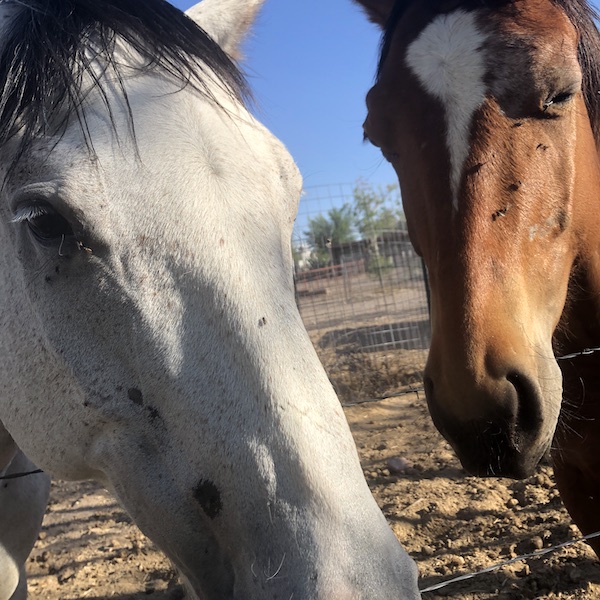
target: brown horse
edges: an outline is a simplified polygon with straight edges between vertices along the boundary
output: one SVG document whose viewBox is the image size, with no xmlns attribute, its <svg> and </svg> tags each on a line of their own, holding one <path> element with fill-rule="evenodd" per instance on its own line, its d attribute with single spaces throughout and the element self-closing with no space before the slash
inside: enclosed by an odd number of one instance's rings
<svg viewBox="0 0 600 600">
<path fill-rule="evenodd" d="M 454 448 L 467 471 L 478 475 L 522 478 L 531 474 L 551 445 L 557 483 L 567 509 L 585 534 L 600 528 L 600 353 L 558 362 L 554 357 L 600 344 L 600 37 L 593 23 L 594 14 L 584 0 L 357 0 L 385 31 L 376 83 L 369 93 L 365 135 L 393 165 L 399 178 L 412 243 L 428 265 L 431 289 L 432 345 L 425 373 L 427 399 L 434 422 Z M 600 556 L 600 541 L 591 544 Z"/>
</svg>

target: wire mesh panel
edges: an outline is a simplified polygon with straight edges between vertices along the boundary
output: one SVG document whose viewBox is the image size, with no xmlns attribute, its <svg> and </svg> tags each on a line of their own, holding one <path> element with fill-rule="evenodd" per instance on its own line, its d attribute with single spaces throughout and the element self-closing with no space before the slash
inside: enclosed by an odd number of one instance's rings
<svg viewBox="0 0 600 600">
<path fill-rule="evenodd" d="M 406 386 L 420 382 L 430 334 L 426 291 L 423 265 L 410 244 L 401 208 L 399 194 L 389 186 L 383 190 L 374 190 L 363 183 L 307 188 L 301 201 L 293 239 L 296 268 L 295 280 L 297 301 L 306 327 L 335 387 L 343 401 L 353 401 L 367 397 L 379 397 L 396 393 Z"/>
</svg>

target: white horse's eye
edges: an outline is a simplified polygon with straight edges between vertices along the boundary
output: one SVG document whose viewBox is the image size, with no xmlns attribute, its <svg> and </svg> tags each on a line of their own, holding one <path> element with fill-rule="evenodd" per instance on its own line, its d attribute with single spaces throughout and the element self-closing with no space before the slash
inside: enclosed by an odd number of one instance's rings
<svg viewBox="0 0 600 600">
<path fill-rule="evenodd" d="M 66 240 L 75 237 L 71 226 L 67 220 L 48 204 L 36 204 L 24 207 L 18 210 L 12 220 L 15 223 L 26 222 L 29 228 L 36 240 L 45 245 L 49 245 L 55 243 L 62 243 Z"/>
</svg>

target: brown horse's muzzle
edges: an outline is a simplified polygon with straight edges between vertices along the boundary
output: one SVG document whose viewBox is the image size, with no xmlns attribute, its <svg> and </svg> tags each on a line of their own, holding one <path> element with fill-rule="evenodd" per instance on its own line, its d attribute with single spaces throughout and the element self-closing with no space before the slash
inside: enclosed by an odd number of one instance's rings
<svg viewBox="0 0 600 600">
<path fill-rule="evenodd" d="M 549 447 L 556 422 L 545 413 L 545 400 L 541 389 L 534 378 L 516 370 L 508 372 L 504 378 L 484 380 L 473 378 L 471 388 L 466 388 L 464 384 L 450 387 L 436 383 L 436 375 L 427 369 L 425 379 L 426 395 L 430 412 L 436 427 L 453 447 L 464 468 L 473 475 L 484 477 L 496 476 L 522 479 L 532 474 L 539 461 Z"/>
</svg>

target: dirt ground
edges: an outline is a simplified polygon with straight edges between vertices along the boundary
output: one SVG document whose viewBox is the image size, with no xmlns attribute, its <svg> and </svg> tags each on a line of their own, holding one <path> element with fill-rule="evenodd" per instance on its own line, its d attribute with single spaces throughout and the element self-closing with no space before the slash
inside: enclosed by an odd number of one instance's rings
<svg viewBox="0 0 600 600">
<path fill-rule="evenodd" d="M 449 448 L 431 424 L 423 399 L 414 394 L 345 408 L 354 434 L 368 483 L 399 539 L 419 565 L 422 589 L 461 574 L 476 571 L 519 555 L 533 552 L 580 536 L 563 507 L 553 484 L 551 467 L 543 464 L 536 475 L 524 482 L 467 477 Z M 121 600 L 175 600 L 185 597 L 174 570 L 105 491 L 92 483 L 77 484 L 60 482 L 53 485 L 51 504 L 37 545 L 29 560 L 31 600 L 67 600 L 115 598 Z M 449 597 L 464 600 L 502 599 L 600 599 L 600 565 L 587 545 L 581 543 L 545 556 L 517 562 L 493 572 L 422 595 L 425 600 Z"/>
</svg>

